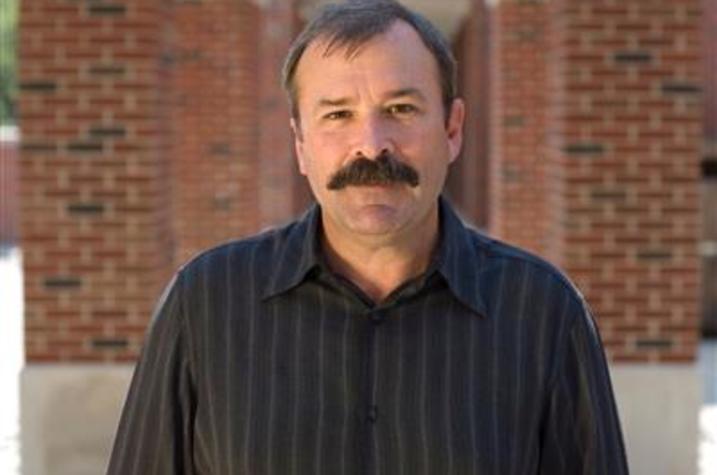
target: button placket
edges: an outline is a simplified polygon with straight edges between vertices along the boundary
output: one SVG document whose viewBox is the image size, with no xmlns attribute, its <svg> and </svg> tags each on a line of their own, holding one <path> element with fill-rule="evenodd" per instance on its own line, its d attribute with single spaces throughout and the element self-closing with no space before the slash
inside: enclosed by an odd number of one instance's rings
<svg viewBox="0 0 717 475">
<path fill-rule="evenodd" d="M 366 466 L 366 473 L 374 473 L 379 449 L 380 427 L 378 423 L 380 412 L 377 390 L 379 366 L 378 361 L 380 351 L 378 347 L 382 333 L 386 331 L 383 326 L 387 321 L 389 316 L 389 309 L 385 307 L 373 307 L 365 309 L 363 315 L 366 332 L 366 348 L 364 400 L 361 409 L 361 418 L 363 429 L 364 459 Z"/>
<path fill-rule="evenodd" d="M 369 318 L 374 326 L 372 343 L 375 345 L 375 332 L 379 331 L 376 327 L 386 322 L 388 314 L 388 310 L 384 308 L 377 309 L 374 309 L 369 312 Z M 366 421 L 371 424 L 375 424 L 377 422 L 379 414 L 379 409 L 375 399 L 370 399 L 368 409 L 367 407 Z M 372 387 L 372 393 L 375 393 L 375 387 Z M 374 374 L 372 379 L 376 378 Z"/>
<path fill-rule="evenodd" d="M 366 417 L 366 421 L 372 424 L 376 422 L 378 418 L 378 406 L 374 405 L 370 405 L 368 409 Z"/>
<path fill-rule="evenodd" d="M 382 323 L 386 320 L 386 311 L 382 309 L 374 309 L 370 311 L 369 310 L 368 315 L 369 319 L 376 325 L 378 325 Z"/>
</svg>

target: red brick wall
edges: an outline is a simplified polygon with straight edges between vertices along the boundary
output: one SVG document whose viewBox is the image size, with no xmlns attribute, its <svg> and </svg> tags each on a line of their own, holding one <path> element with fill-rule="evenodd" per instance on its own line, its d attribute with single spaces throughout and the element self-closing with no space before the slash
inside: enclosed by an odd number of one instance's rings
<svg viewBox="0 0 717 475">
<path fill-rule="evenodd" d="M 483 228 L 487 226 L 490 207 L 488 187 L 489 154 L 488 125 L 490 116 L 489 25 L 489 11 L 481 0 L 473 0 L 471 12 L 454 41 L 454 49 L 458 65 L 458 82 L 459 94 L 465 101 L 467 105 L 462 153 L 458 160 L 451 165 L 447 182 L 447 193 L 453 203 L 457 205 L 465 219 L 469 219 L 475 225 Z"/>
<path fill-rule="evenodd" d="M 490 229 L 494 234 L 540 253 L 566 268 L 590 301 L 596 313 L 609 355 L 617 361 L 693 361 L 698 337 L 699 293 L 699 263 L 697 248 L 700 231 L 699 179 L 702 123 L 701 87 L 702 83 L 700 0 L 642 2 L 629 0 L 617 4 L 598 1 L 525 2 L 505 0 L 498 4 L 492 17 L 493 92 Z"/>
<path fill-rule="evenodd" d="M 705 121 L 705 131 L 708 143 L 707 154 L 712 161 L 717 161 L 717 0 L 703 0 L 703 21 L 704 43 L 703 51 L 704 71 L 706 80 L 705 85 L 704 103 Z"/>
<path fill-rule="evenodd" d="M 551 117 L 551 81 L 550 74 L 551 18 L 548 4 L 542 2 L 502 1 L 493 9 L 491 42 L 492 90 L 490 189 L 490 229 L 493 234 L 556 261 L 560 261 L 561 228 L 560 224 L 562 209 L 560 172 L 557 158 L 549 147 L 549 129 Z"/>
<path fill-rule="evenodd" d="M 292 0 L 271 0 L 262 10 L 259 37 L 259 53 L 261 60 L 259 85 L 260 105 L 258 121 L 259 148 L 258 157 L 261 157 L 260 204 L 261 226 L 266 227 L 289 221 L 306 207 L 311 196 L 304 178 L 299 174 L 293 150 L 293 139 L 289 126 L 289 109 L 287 99 L 281 87 L 281 72 L 283 60 L 294 37 L 300 29 L 300 22 Z"/>
<path fill-rule="evenodd" d="M 216 0 L 211 2 L 174 2 L 170 4 L 166 35 L 167 41 L 164 57 L 169 69 L 167 87 L 171 103 L 169 110 L 169 145 L 173 172 L 173 228 L 176 248 L 175 265 L 182 263 L 198 251 L 226 240 L 250 233 L 259 227 L 260 178 L 258 102 L 259 72 L 260 65 L 257 44 L 260 17 L 258 8 L 252 1 Z"/>
<path fill-rule="evenodd" d="M 123 0 L 107 3 L 42 0 L 22 3 L 21 25 L 20 124 L 24 133 L 21 174 L 27 310 L 26 343 L 28 361 L 132 360 L 136 357 L 152 307 L 172 271 L 198 251 L 286 219 L 307 202 L 302 180 L 296 176 L 284 97 L 279 82 L 279 66 L 298 22 L 291 2 L 264 2 L 261 8 L 253 1 L 174 2 Z"/>
<path fill-rule="evenodd" d="M 705 144 L 703 152 L 703 182 L 701 187 L 703 208 L 703 234 L 702 274 L 703 314 L 702 327 L 703 333 L 713 336 L 717 336 L 717 153 L 717 0 L 703 0 L 703 10 L 704 54 L 703 58 L 705 78 L 704 102 L 705 124 Z"/>
<path fill-rule="evenodd" d="M 620 361 L 693 361 L 698 336 L 699 264 L 697 249 L 699 234 L 699 167 L 702 127 L 700 39 L 700 0 L 657 0 L 650 2 L 631 0 L 608 4 L 600 1 L 575 2 L 562 0 L 556 3 L 565 27 L 560 31 L 561 71 L 566 86 L 561 118 L 564 143 L 566 223 L 566 268 L 579 284 L 596 311 L 610 357 Z"/>
<path fill-rule="evenodd" d="M 107 3 L 35 0 L 21 3 L 20 76 L 22 232 L 26 282 L 26 344 L 28 361 L 130 360 L 136 356 L 152 306 L 172 269 L 199 250 L 288 218 L 306 203 L 304 180 L 295 175 L 284 99 L 279 87 L 278 67 L 297 23 L 293 3 L 220 0 L 209 2 L 118 1 Z M 698 181 L 702 136 L 701 76 L 699 0 L 627 0 L 611 7 L 597 0 L 587 2 L 504 0 L 488 15 L 478 1 L 458 43 L 463 90 L 472 110 L 468 117 L 466 151 L 449 185 L 468 215 L 498 236 L 526 247 L 564 266 L 593 304 L 610 356 L 619 361 L 692 361 L 698 324 L 699 266 L 696 243 L 699 235 Z M 480 154 L 489 144 L 490 164 Z M 481 69 L 490 57 L 490 77 Z M 490 51 L 486 52 L 486 31 L 490 31 Z"/>
<path fill-rule="evenodd" d="M 21 235 L 24 256 L 26 352 L 28 362 L 59 361 L 134 360 L 154 301 L 169 268 L 169 255 L 165 237 L 169 234 L 158 149 L 158 86 L 161 11 L 158 2 L 132 1 L 99 3 L 56 0 L 35 0 L 21 3 L 19 53 L 21 152 Z"/>
<path fill-rule="evenodd" d="M 2 252 L 2 248 L 16 245 L 18 222 L 18 154 L 16 137 L 11 137 L 9 132 L 0 131 L 0 252 Z M 9 127 L 4 130 L 10 131 Z"/>
<path fill-rule="evenodd" d="M 176 242 L 175 265 L 179 265 L 200 250 L 230 239 L 253 233 L 262 228 L 288 220 L 307 204 L 302 189 L 305 185 L 297 174 L 289 125 L 287 103 L 281 87 L 280 72 L 283 58 L 293 37 L 298 23 L 293 2 L 287 1 L 258 2 L 224 0 L 198 3 L 174 3 L 169 9 L 165 57 L 168 64 L 167 93 L 170 99 L 167 149 L 171 150 L 173 177 L 174 234 Z"/>
</svg>

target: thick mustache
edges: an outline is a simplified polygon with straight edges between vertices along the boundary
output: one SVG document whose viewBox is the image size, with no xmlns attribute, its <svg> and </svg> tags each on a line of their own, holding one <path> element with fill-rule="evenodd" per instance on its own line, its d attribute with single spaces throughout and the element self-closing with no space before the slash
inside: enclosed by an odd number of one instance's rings
<svg viewBox="0 0 717 475">
<path fill-rule="evenodd" d="M 405 183 L 412 187 L 416 187 L 419 183 L 419 174 L 413 167 L 398 160 L 392 154 L 384 153 L 373 160 L 363 157 L 356 159 L 335 173 L 328 182 L 327 188 L 334 191 L 339 190 L 351 185 L 359 186 L 364 185 L 386 185 L 398 183 Z"/>
</svg>

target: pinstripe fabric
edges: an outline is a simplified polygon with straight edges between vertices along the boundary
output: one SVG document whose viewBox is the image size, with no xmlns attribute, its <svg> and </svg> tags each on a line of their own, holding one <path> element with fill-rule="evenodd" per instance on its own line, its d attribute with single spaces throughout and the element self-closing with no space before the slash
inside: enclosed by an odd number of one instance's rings
<svg viewBox="0 0 717 475">
<path fill-rule="evenodd" d="M 247 240 L 233 242 L 200 254 L 177 273 L 157 307 L 127 398 L 109 466 L 108 474 L 346 474 L 420 475 L 425 474 L 627 474 L 623 443 L 604 356 L 589 309 L 569 281 L 544 261 L 465 228 L 448 204 L 441 199 L 441 241 L 435 258 L 425 275 L 401 285 L 384 303 L 375 306 L 354 284 L 326 269 L 319 247 L 320 209 L 314 206 L 300 221 Z"/>
</svg>

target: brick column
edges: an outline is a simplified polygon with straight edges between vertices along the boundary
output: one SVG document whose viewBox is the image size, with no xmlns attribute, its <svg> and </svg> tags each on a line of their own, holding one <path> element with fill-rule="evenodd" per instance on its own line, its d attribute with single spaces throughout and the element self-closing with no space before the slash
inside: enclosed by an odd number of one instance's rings
<svg viewBox="0 0 717 475">
<path fill-rule="evenodd" d="M 489 11 L 484 2 L 480 0 L 472 0 L 471 10 L 453 45 L 458 63 L 458 78 L 459 94 L 465 101 L 467 105 L 462 153 L 458 160 L 451 165 L 447 182 L 447 194 L 459 208 L 463 217 L 482 228 L 487 226 L 490 208 L 489 195 L 489 161 L 488 124 L 490 119 L 489 22 Z"/>
<path fill-rule="evenodd" d="M 290 115 L 287 98 L 281 86 L 281 71 L 284 58 L 299 28 L 299 21 L 294 0 L 264 0 L 261 14 L 260 30 L 258 38 L 260 62 L 258 89 L 260 100 L 258 118 L 259 155 L 261 168 L 260 173 L 260 219 L 261 228 L 286 222 L 299 213 L 307 204 L 310 195 L 304 177 L 299 174 L 294 154 L 293 139 L 289 124 Z"/>
<path fill-rule="evenodd" d="M 705 77 L 704 108 L 705 117 L 704 124 L 704 147 L 702 159 L 703 178 L 702 189 L 703 217 L 702 250 L 702 330 L 704 335 L 717 336 L 717 213 L 715 209 L 717 201 L 717 0 L 703 0 L 703 11 L 704 53 L 703 60 Z"/>
<path fill-rule="evenodd" d="M 161 13 L 157 3 L 133 1 L 106 3 L 53 0 L 21 2 L 19 50 L 19 102 L 21 137 L 21 241 L 24 257 L 26 362 L 133 361 L 140 348 L 148 315 L 170 268 L 168 216 L 162 173 L 164 165 L 158 158 L 158 82 Z"/>
<path fill-rule="evenodd" d="M 559 3 L 567 26 L 561 39 L 564 56 L 561 73 L 565 80 L 565 102 L 562 119 L 564 125 L 567 217 L 566 226 L 566 269 L 575 277 L 597 312 L 609 355 L 616 361 L 693 362 L 698 339 L 699 291 L 699 262 L 698 258 L 700 154 L 702 134 L 700 35 L 700 9 L 698 0 L 675 2 L 665 0 L 646 3 L 635 0 L 606 5 L 602 2 L 573 3 L 564 0 Z"/>
<path fill-rule="evenodd" d="M 561 222 L 562 208 L 560 171 L 556 156 L 547 145 L 551 113 L 550 104 L 552 83 L 549 74 L 550 63 L 548 54 L 552 39 L 551 32 L 552 27 L 548 4 L 536 1 L 506 0 L 494 7 L 491 25 L 491 68 L 492 73 L 490 196 L 489 228 L 494 235 L 545 256 L 556 262 L 561 262 Z"/>
<path fill-rule="evenodd" d="M 168 144 L 173 167 L 173 227 L 176 243 L 175 265 L 179 265 L 200 250 L 257 230 L 261 221 L 260 214 L 259 99 L 259 53 L 257 43 L 261 20 L 259 6 L 247 0 L 216 0 L 209 2 L 174 2 L 170 4 L 164 56 L 168 69 L 166 89 L 171 101 L 168 113 L 170 126 Z"/>
<path fill-rule="evenodd" d="M 703 12 L 703 23 L 704 45 L 703 50 L 704 54 L 703 59 L 704 71 L 706 78 L 704 100 L 705 126 L 706 143 L 704 157 L 706 161 L 717 163 L 717 1 L 713 0 L 702 0 Z M 713 175 L 717 175 L 716 171 Z"/>
<path fill-rule="evenodd" d="M 17 128 L 7 126 L 0 126 L 0 255 L 8 249 L 17 245 L 18 213 L 19 206 L 18 199 L 18 172 L 19 162 L 18 157 Z"/>
<path fill-rule="evenodd" d="M 20 2 L 19 49 L 20 180 L 21 196 L 20 240 L 24 265 L 26 362 L 21 377 L 22 466 L 25 473 L 103 473 L 117 421 L 117 417 L 153 306 L 173 269 L 169 166 L 163 135 L 167 122 L 163 79 L 166 75 L 161 51 L 167 2 L 131 0 L 101 2 L 73 0 L 34 0 Z"/>
<path fill-rule="evenodd" d="M 553 116 L 550 127 L 558 136 L 549 135 L 550 152 L 556 156 L 562 184 L 563 266 L 585 294 L 594 311 L 609 358 L 622 419 L 631 468 L 634 473 L 692 473 L 696 472 L 697 422 L 701 399 L 700 377 L 694 361 L 699 334 L 699 308 L 700 268 L 697 247 L 700 234 L 699 182 L 702 135 L 701 0 L 629 0 L 618 2 L 557 0 L 550 3 L 553 44 L 550 70 L 555 84 L 550 102 Z M 650 430 L 656 419 L 661 421 L 660 431 Z"/>
</svg>

